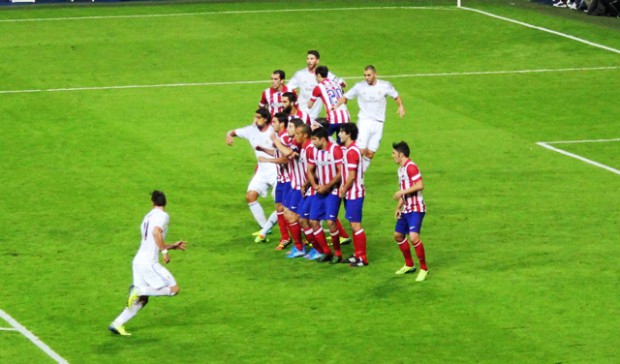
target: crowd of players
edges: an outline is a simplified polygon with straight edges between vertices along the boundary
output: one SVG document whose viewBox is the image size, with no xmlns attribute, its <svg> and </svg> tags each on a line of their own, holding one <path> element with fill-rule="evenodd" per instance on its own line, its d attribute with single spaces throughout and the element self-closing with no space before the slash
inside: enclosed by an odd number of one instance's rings
<svg viewBox="0 0 620 364">
<path fill-rule="evenodd" d="M 307 67 L 297 71 L 287 84 L 284 70 L 277 70 L 272 73 L 270 87 L 264 90 L 252 124 L 238 129 L 230 130 L 226 135 L 226 143 L 232 146 L 236 137 L 247 139 L 255 152 L 259 164 L 245 194 L 248 205 L 261 229 L 254 234 L 256 242 L 266 242 L 268 233 L 277 222 L 282 237 L 276 249 L 283 250 L 291 245 L 286 258 L 303 258 L 320 262 L 345 263 L 358 268 L 367 266 L 366 235 L 362 226 L 362 211 L 365 193 L 364 176 L 379 146 L 385 121 L 387 97 L 393 98 L 397 103 L 399 117 L 404 117 L 405 109 L 401 98 L 391 83 L 378 79 L 375 67 L 370 65 L 364 68 L 364 81 L 358 83 L 345 93 L 346 83 L 320 64 L 320 53 L 315 50 L 309 50 L 306 59 Z M 392 144 L 394 161 L 399 165 L 399 189 L 394 195 L 397 205 L 395 213 L 396 223 L 394 236 L 406 263 L 395 274 L 406 274 L 416 271 L 410 246 L 413 246 L 421 266 L 416 281 L 424 281 L 428 273 L 423 244 L 420 240 L 419 235 L 426 208 L 422 195 L 423 183 L 418 167 L 409 159 L 409 146 L 404 142 Z M 258 200 L 259 196 L 266 197 L 271 189 L 277 209 L 267 218 Z M 353 123 L 346 105 L 347 101 L 357 97 L 360 110 L 357 122 Z M 339 208 L 344 200 L 345 218 L 350 222 L 352 237 L 347 234 L 338 218 Z M 347 258 L 343 258 L 342 245 L 353 240 L 354 254 Z M 332 247 L 328 244 L 322 221 L 328 226 Z M 325 117 L 318 116 L 325 106 Z"/>
</svg>

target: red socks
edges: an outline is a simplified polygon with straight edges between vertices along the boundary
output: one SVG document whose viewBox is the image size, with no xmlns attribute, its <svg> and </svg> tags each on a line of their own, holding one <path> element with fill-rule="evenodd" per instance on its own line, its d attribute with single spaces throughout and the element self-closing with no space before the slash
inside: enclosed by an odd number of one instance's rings
<svg viewBox="0 0 620 364">
<path fill-rule="evenodd" d="M 353 233 L 354 255 L 359 258 L 365 263 L 367 264 L 368 262 L 366 255 L 366 235 L 363 229 L 361 229 L 358 231 Z"/>
<path fill-rule="evenodd" d="M 420 263 L 420 269 L 424 270 L 428 270 L 425 259 L 425 254 L 423 242 L 419 241 L 418 242 L 414 247 L 417 257 Z"/>
<path fill-rule="evenodd" d="M 320 229 L 314 231 L 314 235 L 316 242 L 317 243 L 312 246 L 314 246 L 316 250 L 323 254 L 331 254 L 331 251 L 327 243 L 324 231 L 322 228 L 318 228 Z"/>
<path fill-rule="evenodd" d="M 408 240 L 405 238 L 402 242 L 398 242 L 398 245 L 405 259 L 405 264 L 410 267 L 413 267 L 414 265 Z"/>
<path fill-rule="evenodd" d="M 330 230 L 330 234 L 332 239 L 332 244 L 334 248 L 335 252 L 335 255 L 339 257 L 342 257 L 342 252 L 340 242 L 340 238 L 339 233 L 338 231 L 332 232 Z"/>
<path fill-rule="evenodd" d="M 345 239 L 349 238 L 349 236 L 342 225 L 339 219 L 337 217 L 336 222 L 337 226 L 339 235 L 341 238 Z"/>
<path fill-rule="evenodd" d="M 281 239 L 284 240 L 290 240 L 290 238 L 287 227 L 287 222 L 284 216 L 284 212 L 277 212 L 277 217 L 279 228 L 281 235 Z"/>
<path fill-rule="evenodd" d="M 289 229 L 291 230 L 291 235 L 292 235 L 295 246 L 298 250 L 303 251 L 304 247 L 301 236 L 301 228 L 298 222 L 295 222 L 289 225 Z"/>
</svg>

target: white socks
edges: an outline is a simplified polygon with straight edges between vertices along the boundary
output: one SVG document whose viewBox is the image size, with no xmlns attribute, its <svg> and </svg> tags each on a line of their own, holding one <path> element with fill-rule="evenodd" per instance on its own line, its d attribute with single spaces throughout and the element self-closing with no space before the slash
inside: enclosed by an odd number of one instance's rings
<svg viewBox="0 0 620 364">
<path fill-rule="evenodd" d="M 362 159 L 363 171 L 366 172 L 372 160 L 365 156 L 363 156 Z"/>
<path fill-rule="evenodd" d="M 274 211 L 270 216 L 269 218 L 263 226 L 260 232 L 261 236 L 266 236 L 268 232 L 278 221 L 277 215 L 277 211 Z"/>
<path fill-rule="evenodd" d="M 113 321 L 113 325 L 117 326 L 121 326 L 123 325 L 135 316 L 143 306 L 144 305 L 140 302 L 138 301 L 129 308 L 125 308 L 121 314 Z"/>
<path fill-rule="evenodd" d="M 248 205 L 256 221 L 258 222 L 259 226 L 263 227 L 267 221 L 262 207 L 258 201 L 255 201 L 248 204 Z"/>
</svg>

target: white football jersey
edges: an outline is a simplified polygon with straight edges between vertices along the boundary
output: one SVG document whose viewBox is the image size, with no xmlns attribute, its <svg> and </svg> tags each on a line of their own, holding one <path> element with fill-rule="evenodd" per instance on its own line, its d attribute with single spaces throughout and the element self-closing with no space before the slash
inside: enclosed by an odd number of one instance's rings
<svg viewBox="0 0 620 364">
<path fill-rule="evenodd" d="M 160 251 L 158 246 L 156 244 L 153 236 L 153 232 L 156 226 L 162 229 L 164 240 L 167 234 L 169 221 L 169 215 L 164 211 L 158 208 L 153 208 L 143 219 L 141 227 L 141 232 L 142 240 L 138 251 L 133 261 L 134 264 L 150 264 L 159 262 L 158 257 Z"/>
<path fill-rule="evenodd" d="M 366 120 L 373 120 L 383 122 L 385 121 L 386 109 L 386 97 L 389 96 L 396 99 L 399 95 L 390 82 L 377 79 L 375 85 L 369 85 L 366 81 L 358 82 L 352 89 L 345 93 L 345 97 L 350 100 L 356 97 L 358 98 L 359 111 L 358 118 Z"/>
<path fill-rule="evenodd" d="M 267 149 L 274 149 L 273 143 L 270 138 L 270 135 L 274 132 L 270 126 L 267 130 L 263 132 L 258 129 L 256 125 L 252 124 L 251 125 L 235 130 L 237 136 L 248 140 L 257 158 L 262 156 L 269 159 L 274 158 L 265 152 L 256 150 L 257 145 Z M 276 164 L 272 163 L 263 163 L 259 162 L 258 165 L 259 172 L 265 173 L 270 175 L 272 174 L 275 178 L 277 171 Z"/>
</svg>

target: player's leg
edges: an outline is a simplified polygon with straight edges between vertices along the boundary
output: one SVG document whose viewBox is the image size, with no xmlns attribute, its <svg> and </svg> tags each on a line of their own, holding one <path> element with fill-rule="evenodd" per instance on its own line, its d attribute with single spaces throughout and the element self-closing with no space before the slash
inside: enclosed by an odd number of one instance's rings
<svg viewBox="0 0 620 364">
<path fill-rule="evenodd" d="M 362 209 L 364 197 L 351 200 L 345 200 L 345 210 L 346 208 L 345 217 L 350 223 L 353 233 L 354 255 L 349 258 L 349 262 L 352 267 L 362 267 L 368 265 L 368 261 L 366 253 L 366 235 L 362 227 L 361 220 L 362 222 Z"/>
<path fill-rule="evenodd" d="M 332 263 L 340 263 L 343 259 L 342 255 L 342 251 L 340 243 L 340 235 L 339 228 L 337 222 L 339 210 L 341 199 L 336 195 L 330 194 L 325 197 L 325 218 L 327 222 L 332 240 L 332 244 L 334 248 L 334 259 L 331 260 Z"/>
<path fill-rule="evenodd" d="M 135 265 L 134 266 L 140 269 L 144 280 L 147 284 L 136 286 L 135 291 L 139 296 L 174 296 L 178 294 L 180 289 L 171 273 L 159 263 L 153 263 L 155 264 Z"/>
<path fill-rule="evenodd" d="M 323 261 L 327 256 L 331 260 L 332 255 L 326 239 L 325 233 L 321 224 L 321 220 L 325 219 L 325 200 L 326 196 L 320 195 L 315 195 L 310 208 L 309 218 L 315 240 L 317 246 L 314 248 L 321 254 L 316 258 Z"/>
<path fill-rule="evenodd" d="M 138 267 L 134 265 L 133 268 L 133 283 L 129 290 L 129 299 L 128 304 L 120 314 L 113 321 L 108 328 L 112 333 L 127 336 L 132 335 L 124 329 L 124 324 L 126 323 L 134 317 L 148 302 L 148 297 L 136 295 L 136 298 L 132 300 L 132 295 L 136 293 L 135 287 L 138 285 L 147 285 L 146 281 L 142 278 L 142 270 Z"/>
<path fill-rule="evenodd" d="M 248 185 L 246 196 L 246 200 L 251 211 L 253 216 L 261 228 L 267 223 L 264 211 L 262 207 L 258 201 L 258 196 L 266 197 L 269 191 L 269 182 L 266 177 L 261 174 L 256 173 Z"/>
<path fill-rule="evenodd" d="M 428 274 L 428 268 L 426 262 L 424 245 L 420 239 L 420 234 L 422 223 L 425 213 L 411 212 L 409 219 L 409 239 L 411 244 L 414 248 L 415 252 L 420 264 L 420 271 L 415 281 L 424 281 Z"/>
<path fill-rule="evenodd" d="M 318 254 L 318 250 L 316 250 L 317 243 L 309 220 L 310 210 L 315 196 L 307 196 L 302 198 L 299 204 L 298 215 L 299 213 L 300 218 L 299 222 L 302 230 L 309 244 L 312 245 L 312 249 L 306 254 L 309 256 Z"/>
<path fill-rule="evenodd" d="M 409 273 L 413 273 L 416 269 L 414 265 L 409 243 L 407 239 L 408 229 L 409 228 L 407 218 L 404 213 L 397 221 L 395 228 L 394 235 L 394 240 L 396 241 L 405 261 L 405 265 L 394 273 L 400 275 Z"/>
<path fill-rule="evenodd" d="M 290 190 L 288 196 L 285 200 L 285 205 L 284 212 L 294 245 L 294 250 L 292 247 L 290 252 L 286 254 L 288 258 L 293 258 L 305 255 L 305 249 L 302 238 L 302 229 L 300 223 L 300 217 L 297 212 L 301 201 L 301 191 L 293 189 Z"/>
<path fill-rule="evenodd" d="M 285 202 L 287 201 L 290 190 L 290 183 L 286 182 L 278 182 L 276 186 L 275 199 L 275 205 L 277 217 L 278 226 L 280 231 L 281 237 L 280 242 L 276 249 L 278 250 L 282 250 L 292 242 L 291 238 L 289 233 L 288 224 L 284 215 L 285 206 Z"/>
<path fill-rule="evenodd" d="M 376 121 L 370 121 L 367 144 L 362 157 L 363 168 L 364 172 L 367 170 L 375 154 L 379 147 L 383 132 L 383 123 Z"/>
</svg>

